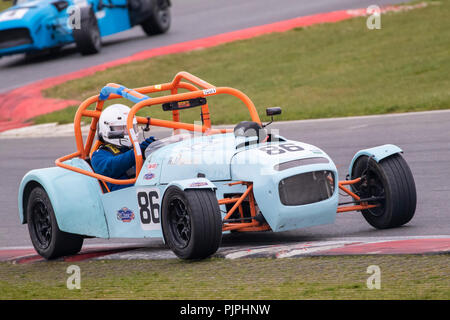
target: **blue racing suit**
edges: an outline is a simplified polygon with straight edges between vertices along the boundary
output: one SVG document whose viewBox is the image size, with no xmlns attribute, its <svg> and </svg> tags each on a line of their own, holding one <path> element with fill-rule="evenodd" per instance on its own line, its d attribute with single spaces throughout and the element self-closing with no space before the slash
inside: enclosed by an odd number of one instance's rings
<svg viewBox="0 0 450 320">
<path fill-rule="evenodd" d="M 102 144 L 92 155 L 91 160 L 91 164 L 95 172 L 102 175 L 116 179 L 120 179 L 123 180 L 133 178 L 135 174 L 135 160 L 133 148 L 124 147 L 120 147 L 110 144 Z M 153 136 L 148 138 L 140 144 L 142 154 L 149 145 L 156 140 Z M 113 191 L 132 186 L 131 184 L 127 185 L 118 185 L 107 183 L 109 190 Z"/>
</svg>

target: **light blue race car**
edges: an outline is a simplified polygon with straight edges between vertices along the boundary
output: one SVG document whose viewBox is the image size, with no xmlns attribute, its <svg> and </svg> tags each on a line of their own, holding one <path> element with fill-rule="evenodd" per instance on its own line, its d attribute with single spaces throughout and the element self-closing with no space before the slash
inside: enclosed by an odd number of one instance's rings
<svg viewBox="0 0 450 320">
<path fill-rule="evenodd" d="M 101 49 L 101 37 L 110 35 L 127 30 L 137 25 L 141 25 L 146 34 L 151 35 L 167 32 L 171 24 L 170 5 L 170 0 L 14 0 L 14 5 L 0 13 L 0 57 L 20 53 L 32 53 L 44 50 L 54 51 L 65 45 L 75 43 L 79 51 L 83 54 L 91 54 L 98 53 Z"/>
<path fill-rule="evenodd" d="M 321 149 L 312 145 L 282 137 L 262 123 L 251 100 L 239 90 L 227 87 L 216 87 L 186 72 L 179 72 L 171 82 L 131 90 L 116 84 L 107 84 L 99 94 L 88 99 L 80 105 L 74 120 L 77 151 L 56 160 L 56 167 L 34 170 L 27 173 L 20 184 L 18 203 L 21 223 L 28 223 L 31 240 L 38 253 L 48 259 L 75 254 L 81 249 L 84 238 L 162 238 L 178 257 L 185 259 L 200 259 L 214 254 L 220 246 L 223 232 L 280 232 L 313 226 L 334 223 L 337 212 L 360 211 L 369 224 L 380 229 L 400 226 L 411 220 L 416 209 L 416 191 L 413 176 L 398 147 L 393 145 L 385 145 L 358 151 L 350 163 L 347 179 L 338 182 L 338 172 L 331 158 Z M 96 130 L 105 100 L 125 98 L 134 103 L 127 119 L 127 130 L 112 132 L 115 138 L 127 136 L 134 147 L 135 173 L 128 179 L 121 180 L 95 173 L 90 164 L 91 154 L 104 143 Z M 212 128 L 207 98 L 217 95 L 231 95 L 247 107 L 251 120 L 241 122 L 233 128 Z M 146 132 L 153 126 L 173 129 L 173 134 L 150 144 L 144 153 L 140 147 L 136 123 Z M 172 121 L 135 115 L 140 109 L 162 105 L 162 109 L 172 115 Z M 192 124 L 180 122 L 180 111 L 193 108 L 199 109 L 201 122 Z M 82 117 L 91 118 L 90 129 L 86 137 L 82 137 L 81 122 Z M 106 183 L 132 186 L 110 192 Z M 271 117 L 281 113 L 281 108 L 268 108 L 265 113 Z M 349 195 L 351 200 L 339 201 L 339 192 Z"/>
</svg>

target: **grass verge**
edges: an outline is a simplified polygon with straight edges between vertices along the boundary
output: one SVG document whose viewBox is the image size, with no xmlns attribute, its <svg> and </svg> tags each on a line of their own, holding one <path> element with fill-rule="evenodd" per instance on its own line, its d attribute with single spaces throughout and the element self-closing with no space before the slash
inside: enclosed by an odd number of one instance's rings
<svg viewBox="0 0 450 320">
<path fill-rule="evenodd" d="M 337 23 L 318 25 L 226 44 L 211 48 L 184 53 L 158 57 L 112 68 L 82 79 L 73 80 L 44 91 L 47 97 L 74 99 L 83 99 L 96 94 L 108 82 L 120 83 L 128 87 L 137 87 L 170 81 L 178 71 L 183 70 L 190 72 L 218 86 L 229 86 L 237 88 L 246 93 L 254 102 L 261 115 L 267 106 L 284 106 L 280 120 L 337 117 L 450 108 L 450 18 L 450 1 L 429 2 L 428 7 L 403 12 L 383 14 L 381 18 L 381 30 L 369 30 L 366 26 L 366 18 L 357 18 Z M 234 123 L 248 118 L 247 109 L 233 98 L 211 97 L 210 102 L 213 124 Z M 56 121 L 62 123 L 72 122 L 76 107 L 34 120 L 38 123 Z M 182 119 L 189 122 L 199 119 L 199 111 L 195 108 L 183 112 Z M 158 106 L 151 110 L 152 117 L 169 118 Z"/>
<path fill-rule="evenodd" d="M 235 260 L 211 259 L 198 262 L 186 262 L 178 260 L 128 261 L 98 261 L 76 262 L 81 270 L 81 290 L 68 290 L 65 285 L 69 275 L 65 271 L 70 264 L 61 262 L 49 262 L 21 265 L 0 262 L 0 299 L 204 299 L 381 299 L 450 299 L 449 255 L 434 255 L 432 256 L 361 256 L 313 257 L 286 259 L 241 259 Z M 367 278 L 371 275 L 366 272 L 369 265 L 378 265 L 381 270 L 381 289 L 369 290 L 366 285 Z"/>
<path fill-rule="evenodd" d="M 8 8 L 12 5 L 12 1 L 0 1 L 0 11 L 2 11 Z"/>
</svg>

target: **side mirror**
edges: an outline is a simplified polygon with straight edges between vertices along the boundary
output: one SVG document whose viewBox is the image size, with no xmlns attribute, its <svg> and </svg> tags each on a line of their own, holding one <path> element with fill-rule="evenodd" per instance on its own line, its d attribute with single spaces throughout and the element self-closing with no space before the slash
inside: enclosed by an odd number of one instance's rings
<svg viewBox="0 0 450 320">
<path fill-rule="evenodd" d="M 272 107 L 270 108 L 266 108 L 266 115 L 268 116 L 272 116 L 270 117 L 281 114 L 282 113 L 282 109 L 279 107 Z"/>
<path fill-rule="evenodd" d="M 273 116 L 278 115 L 280 115 L 282 113 L 282 109 L 279 107 L 272 107 L 270 108 L 266 108 L 266 115 L 271 117 L 271 121 L 269 123 L 265 124 L 262 125 L 263 128 L 269 125 L 273 122 Z"/>
</svg>

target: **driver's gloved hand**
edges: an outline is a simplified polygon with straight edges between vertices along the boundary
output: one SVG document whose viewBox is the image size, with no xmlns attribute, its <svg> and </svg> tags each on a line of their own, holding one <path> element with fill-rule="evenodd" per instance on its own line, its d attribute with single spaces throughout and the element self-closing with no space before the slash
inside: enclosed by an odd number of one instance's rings
<svg viewBox="0 0 450 320">
<path fill-rule="evenodd" d="M 142 153 L 144 153 L 146 148 L 153 142 L 157 140 L 153 137 L 155 136 L 150 136 L 150 137 L 146 139 L 142 142 L 140 144 L 141 149 Z"/>
</svg>

